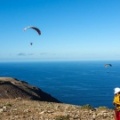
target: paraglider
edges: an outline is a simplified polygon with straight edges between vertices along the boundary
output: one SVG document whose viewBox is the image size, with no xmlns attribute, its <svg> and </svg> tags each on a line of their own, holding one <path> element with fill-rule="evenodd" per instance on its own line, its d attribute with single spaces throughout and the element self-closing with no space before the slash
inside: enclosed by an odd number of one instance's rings
<svg viewBox="0 0 120 120">
<path fill-rule="evenodd" d="M 29 27 L 25 27 L 24 30 L 25 31 L 28 29 L 32 29 L 36 31 L 40 36 L 41 34 L 41 32 L 39 28 L 32 26 L 27 26 Z"/>
<path fill-rule="evenodd" d="M 111 70 L 110 69 L 112 66 L 112 64 L 105 64 L 104 66 L 106 69 L 108 74 L 109 73 L 110 73 Z"/>
<path fill-rule="evenodd" d="M 39 28 L 32 26 L 28 26 L 24 28 L 24 32 L 25 31 L 29 29 L 32 29 L 36 31 L 38 34 L 39 35 L 41 35 L 41 32 Z M 33 44 L 31 41 L 30 45 L 32 46 Z"/>
</svg>

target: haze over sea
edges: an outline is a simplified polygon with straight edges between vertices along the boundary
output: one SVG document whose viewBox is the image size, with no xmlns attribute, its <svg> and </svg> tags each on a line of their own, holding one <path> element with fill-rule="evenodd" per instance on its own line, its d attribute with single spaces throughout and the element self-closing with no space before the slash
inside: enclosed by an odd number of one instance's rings
<svg viewBox="0 0 120 120">
<path fill-rule="evenodd" d="M 112 64 L 112 67 L 109 67 L 105 68 L 104 65 L 106 61 L 88 61 L 70 62 L 65 61 L 67 62 L 1 62 L 0 65 L 0 76 L 13 77 L 18 79 L 23 80 L 31 84 L 40 88 L 44 91 L 50 94 L 61 101 L 65 103 L 77 105 L 82 105 L 89 104 L 93 106 L 94 107 L 102 106 L 106 106 L 110 108 L 113 108 L 112 102 L 113 98 L 113 89 L 116 87 L 120 87 L 120 61 L 111 61 L 107 62 Z"/>
</svg>

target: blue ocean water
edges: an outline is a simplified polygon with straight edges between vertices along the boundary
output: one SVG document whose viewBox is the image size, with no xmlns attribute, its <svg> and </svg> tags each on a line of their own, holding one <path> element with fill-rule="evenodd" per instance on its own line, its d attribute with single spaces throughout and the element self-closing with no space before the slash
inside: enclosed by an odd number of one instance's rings
<svg viewBox="0 0 120 120">
<path fill-rule="evenodd" d="M 59 100 L 65 103 L 77 105 L 82 105 L 89 104 L 93 106 L 94 107 L 102 106 L 106 106 L 110 108 L 114 108 L 112 103 L 113 99 L 113 89 L 116 87 L 120 87 L 120 61 L 110 61 L 110 63 L 114 66 L 105 68 L 104 65 L 107 62 L 103 61 L 87 61 L 81 62 L 83 61 L 79 62 L 11 62 L 5 63 L 7 62 L 0 63 L 0 75 L 1 77 L 5 76 L 9 77 L 13 77 L 18 79 L 23 80 L 31 84 L 40 88 L 44 91 L 50 94 L 55 97 Z"/>
</svg>

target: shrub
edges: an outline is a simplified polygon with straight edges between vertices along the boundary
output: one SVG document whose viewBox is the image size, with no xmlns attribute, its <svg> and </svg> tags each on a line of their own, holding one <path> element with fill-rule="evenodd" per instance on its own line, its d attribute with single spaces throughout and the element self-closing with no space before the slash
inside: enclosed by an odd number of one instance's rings
<svg viewBox="0 0 120 120">
<path fill-rule="evenodd" d="M 90 106 L 92 105 L 87 104 L 82 106 L 81 105 L 81 109 L 89 109 L 94 110 L 94 107 Z"/>
<path fill-rule="evenodd" d="M 57 120 L 70 120 L 70 116 L 69 115 L 65 116 L 60 115 L 62 116 L 58 116 L 54 119 Z"/>
</svg>

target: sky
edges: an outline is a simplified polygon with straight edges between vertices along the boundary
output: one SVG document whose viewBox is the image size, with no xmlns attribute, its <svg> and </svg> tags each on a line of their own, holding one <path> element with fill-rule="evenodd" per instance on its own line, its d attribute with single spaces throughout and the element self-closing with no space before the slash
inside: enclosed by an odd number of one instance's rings
<svg viewBox="0 0 120 120">
<path fill-rule="evenodd" d="M 0 33 L 0 61 L 54 61 L 89 60 L 120 60 L 120 0 L 0 0 L 0 28 L 1 26 Z M 29 29 L 26 31 L 22 30 L 28 26 L 33 26 L 37 27 L 42 31 L 40 37 L 35 30 Z M 32 46 L 30 45 L 31 41 L 33 44 Z"/>
</svg>

